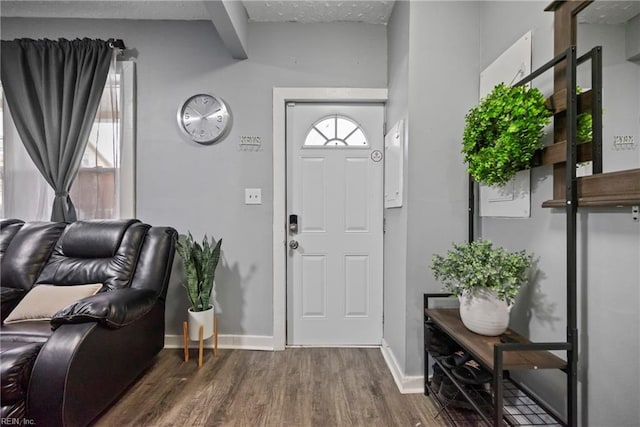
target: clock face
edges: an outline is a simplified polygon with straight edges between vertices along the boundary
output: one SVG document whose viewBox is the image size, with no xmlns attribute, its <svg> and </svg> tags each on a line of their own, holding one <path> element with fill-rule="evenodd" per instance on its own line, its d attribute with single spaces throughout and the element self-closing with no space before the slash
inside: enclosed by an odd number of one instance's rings
<svg viewBox="0 0 640 427">
<path fill-rule="evenodd" d="M 185 133 L 187 137 L 196 142 L 202 144 L 211 144 L 223 138 L 227 133 L 231 126 L 231 115 L 226 105 L 223 100 L 215 96 L 207 94 L 198 94 L 188 98 L 178 110 L 177 119 L 181 131 Z"/>
</svg>

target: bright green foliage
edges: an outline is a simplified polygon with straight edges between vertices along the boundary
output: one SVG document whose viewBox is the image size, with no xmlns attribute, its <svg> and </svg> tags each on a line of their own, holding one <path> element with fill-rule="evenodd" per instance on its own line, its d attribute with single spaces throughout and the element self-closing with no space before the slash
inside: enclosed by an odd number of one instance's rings
<svg viewBox="0 0 640 427">
<path fill-rule="evenodd" d="M 184 285 L 187 290 L 188 298 L 194 311 L 206 311 L 210 306 L 210 299 L 214 284 L 215 270 L 219 261 L 222 241 L 222 238 L 213 246 L 215 242 L 212 237 L 211 244 L 205 234 L 202 244 L 194 240 L 190 232 L 187 237 L 177 242 L 177 251 L 183 259 L 187 281 Z"/>
<path fill-rule="evenodd" d="M 592 140 L 592 117 L 591 113 L 586 112 L 578 115 L 577 118 L 577 139 L 578 143 L 582 143 L 587 142 Z"/>
<path fill-rule="evenodd" d="M 585 112 L 577 115 L 577 142 L 580 143 L 588 142 L 592 140 L 592 116 L 590 112 Z M 576 94 L 580 95 L 584 91 L 580 86 L 576 86 Z"/>
<path fill-rule="evenodd" d="M 521 86 L 511 87 L 501 83 L 486 97 L 466 115 L 466 125 L 464 131 L 462 152 L 465 156 L 464 160 L 468 163 L 468 171 L 476 181 L 491 185 L 505 185 L 519 170 L 528 169 L 535 152 L 543 147 L 542 139 L 543 129 L 550 121 L 550 113 L 545 105 L 546 99 L 538 89 Z"/>
<path fill-rule="evenodd" d="M 494 247 L 490 241 L 480 240 L 469 243 L 454 244 L 454 249 L 447 252 L 446 256 L 433 255 L 431 267 L 435 279 L 443 283 L 446 290 L 458 296 L 465 291 L 470 291 L 476 288 L 488 288 L 496 291 L 499 298 L 509 303 L 513 302 L 521 285 L 527 281 L 526 273 L 532 264 L 532 255 L 527 255 L 525 251 L 515 252 L 510 252 L 500 247 Z"/>
</svg>

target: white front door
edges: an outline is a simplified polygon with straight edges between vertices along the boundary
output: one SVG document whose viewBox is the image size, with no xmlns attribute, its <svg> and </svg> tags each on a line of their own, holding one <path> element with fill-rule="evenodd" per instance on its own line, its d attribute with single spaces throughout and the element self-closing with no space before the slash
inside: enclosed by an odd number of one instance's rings
<svg viewBox="0 0 640 427">
<path fill-rule="evenodd" d="M 321 104 L 295 103 L 287 106 L 287 211 L 288 215 L 287 304 L 287 341 L 289 345 L 380 345 L 382 340 L 383 220 L 383 124 L 384 110 L 382 104 Z"/>
</svg>

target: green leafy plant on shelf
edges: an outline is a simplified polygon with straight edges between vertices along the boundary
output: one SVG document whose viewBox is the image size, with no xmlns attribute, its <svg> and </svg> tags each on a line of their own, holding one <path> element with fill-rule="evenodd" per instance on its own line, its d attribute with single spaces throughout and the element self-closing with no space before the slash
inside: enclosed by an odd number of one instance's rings
<svg viewBox="0 0 640 427">
<path fill-rule="evenodd" d="M 434 255 L 430 267 L 436 280 L 444 284 L 444 289 L 460 297 L 465 291 L 470 292 L 479 288 L 484 288 L 496 291 L 498 299 L 503 300 L 510 304 L 514 301 L 522 284 L 526 283 L 528 269 L 532 266 L 533 256 L 523 251 L 511 252 L 501 247 L 495 247 L 489 240 L 479 240 L 468 243 L 453 244 L 453 249 L 448 251 L 446 256 Z"/>
<path fill-rule="evenodd" d="M 477 181 L 485 184 L 502 186 L 512 179 L 519 171 L 529 168 L 536 152 L 543 148 L 543 129 L 550 121 L 551 113 L 546 104 L 546 99 L 538 89 L 521 86 L 508 86 L 502 83 L 494 87 L 491 93 L 481 100 L 479 104 L 471 109 L 465 118 L 465 126 L 462 145 L 465 162 L 468 164 L 468 172 Z M 592 115 L 588 111 L 577 115 L 577 143 L 592 141 Z M 576 89 L 577 95 L 583 92 L 578 85 Z"/>
<path fill-rule="evenodd" d="M 588 142 L 592 140 L 592 117 L 591 113 L 586 112 L 578 115 L 577 118 L 577 139 L 578 143 L 583 143 Z"/>
<path fill-rule="evenodd" d="M 585 112 L 577 115 L 577 140 L 578 144 L 588 142 L 592 140 L 592 114 L 589 112 Z M 576 87 L 576 92 L 579 96 L 584 90 L 579 86 Z"/>
<path fill-rule="evenodd" d="M 508 86 L 501 83 L 476 106 L 471 109 L 465 118 L 466 122 L 462 141 L 464 158 L 468 166 L 468 171 L 476 181 L 491 185 L 503 185 L 513 178 L 518 171 L 529 168 L 536 151 L 542 149 L 543 128 L 550 122 L 550 113 L 546 106 L 546 99 L 538 89 L 521 86 Z"/>
<path fill-rule="evenodd" d="M 177 242 L 177 251 L 183 259 L 187 281 L 184 285 L 187 291 L 187 295 L 193 311 L 204 311 L 210 308 L 210 299 L 214 287 L 215 271 L 220 258 L 222 239 L 219 239 L 216 243 L 212 237 L 210 242 L 205 234 L 202 243 L 194 240 L 190 231 L 186 237 Z"/>
</svg>

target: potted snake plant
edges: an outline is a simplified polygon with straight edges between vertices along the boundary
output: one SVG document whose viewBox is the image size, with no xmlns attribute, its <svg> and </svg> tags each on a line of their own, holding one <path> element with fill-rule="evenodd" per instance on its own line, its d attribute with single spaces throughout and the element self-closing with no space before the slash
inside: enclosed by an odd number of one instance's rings
<svg viewBox="0 0 640 427">
<path fill-rule="evenodd" d="M 195 240 L 190 232 L 185 238 L 178 241 L 176 248 L 184 263 L 186 278 L 185 286 L 190 304 L 188 311 L 189 339 L 194 341 L 199 339 L 199 327 L 204 326 L 203 340 L 213 335 L 214 308 L 210 301 L 215 285 L 215 271 L 220 258 L 222 238 L 216 242 L 212 237 L 210 242 L 206 234 L 201 243 Z"/>
</svg>

